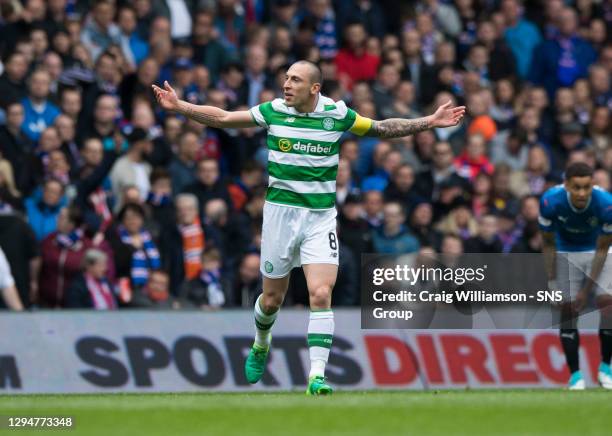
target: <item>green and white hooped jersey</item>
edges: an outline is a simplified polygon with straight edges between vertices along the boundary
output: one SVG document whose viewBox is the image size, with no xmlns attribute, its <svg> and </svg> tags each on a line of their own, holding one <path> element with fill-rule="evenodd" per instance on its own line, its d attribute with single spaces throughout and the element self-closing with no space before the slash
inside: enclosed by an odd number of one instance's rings
<svg viewBox="0 0 612 436">
<path fill-rule="evenodd" d="M 283 99 L 276 99 L 251 108 L 250 112 L 256 124 L 267 129 L 268 163 L 269 181 L 266 198 L 268 202 L 311 209 L 329 209 L 335 207 L 336 191 L 336 177 L 339 158 L 339 140 L 344 132 L 349 131 L 359 135 L 365 134 L 371 126 L 372 120 L 360 116 L 341 101 L 335 102 L 330 98 L 319 95 L 315 111 L 310 113 L 299 113 L 292 107 L 285 106 Z"/>
</svg>

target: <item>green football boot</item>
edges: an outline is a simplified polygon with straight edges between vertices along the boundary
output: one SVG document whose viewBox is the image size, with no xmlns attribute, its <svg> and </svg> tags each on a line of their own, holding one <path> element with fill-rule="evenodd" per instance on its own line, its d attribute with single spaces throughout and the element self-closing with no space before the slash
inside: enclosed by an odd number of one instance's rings
<svg viewBox="0 0 612 436">
<path fill-rule="evenodd" d="M 258 382 L 261 378 L 265 370 L 270 347 L 262 347 L 254 343 L 245 362 L 245 376 L 249 383 L 253 384 Z"/>
<path fill-rule="evenodd" d="M 327 384 L 325 378 L 321 376 L 315 376 L 311 378 L 310 377 L 308 387 L 306 391 L 306 395 L 331 395 L 333 391 L 330 385 Z"/>
</svg>

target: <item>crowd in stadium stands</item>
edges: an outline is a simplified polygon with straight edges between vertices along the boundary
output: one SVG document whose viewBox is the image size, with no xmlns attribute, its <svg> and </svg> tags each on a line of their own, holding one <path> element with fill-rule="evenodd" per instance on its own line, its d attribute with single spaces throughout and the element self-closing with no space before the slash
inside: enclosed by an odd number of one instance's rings
<svg viewBox="0 0 612 436">
<path fill-rule="evenodd" d="M 300 58 L 319 63 L 323 73 L 323 94 L 345 102 L 363 116 L 375 119 L 425 116 L 447 100 L 468 106 L 465 121 L 456 127 L 426 131 L 396 141 L 346 135 L 341 142 L 337 198 L 340 269 L 333 295 L 334 306 L 359 304 L 361 253 L 540 252 L 541 240 L 537 227 L 539 195 L 559 181 L 568 162 L 585 161 L 594 166 L 596 183 L 609 191 L 612 166 L 612 0 L 511 0 L 132 0 L 0 0 L 0 247 L 7 261 L 0 264 L 3 297 L 10 307 L 20 308 L 8 291 L 15 287 L 24 307 L 113 309 L 125 307 L 178 309 L 187 308 L 252 307 L 261 287 L 259 256 L 267 161 L 266 132 L 259 128 L 218 130 L 161 110 L 150 88 L 168 79 L 183 100 L 238 111 L 281 96 L 286 67 Z M 308 296 L 302 271 L 294 270 L 288 304 L 307 305 Z"/>
</svg>

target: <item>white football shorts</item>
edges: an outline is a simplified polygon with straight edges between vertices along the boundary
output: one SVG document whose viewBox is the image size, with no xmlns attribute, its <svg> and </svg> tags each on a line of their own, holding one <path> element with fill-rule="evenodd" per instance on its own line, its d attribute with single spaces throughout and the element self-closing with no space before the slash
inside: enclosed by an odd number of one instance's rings
<svg viewBox="0 0 612 436">
<path fill-rule="evenodd" d="M 329 264 L 338 265 L 339 245 L 336 230 L 337 209 L 313 210 L 270 203 L 266 201 L 263 210 L 260 271 L 267 278 L 281 278 L 287 276 L 293 267 L 297 267 L 305 264 Z"/>
</svg>

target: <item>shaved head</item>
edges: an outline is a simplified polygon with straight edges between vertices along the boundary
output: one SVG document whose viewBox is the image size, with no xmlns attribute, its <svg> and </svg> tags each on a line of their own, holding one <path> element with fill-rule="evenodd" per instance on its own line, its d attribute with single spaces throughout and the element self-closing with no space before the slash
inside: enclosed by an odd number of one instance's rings
<svg viewBox="0 0 612 436">
<path fill-rule="evenodd" d="M 289 107 L 295 107 L 298 112 L 303 113 L 307 113 L 312 112 L 315 108 L 318 97 L 321 87 L 322 73 L 317 65 L 309 61 L 301 60 L 291 65 L 286 74 L 286 78 L 283 87 L 285 104 Z"/>
<path fill-rule="evenodd" d="M 309 73 L 309 77 L 311 81 L 311 84 L 320 83 L 322 82 L 322 72 L 319 66 L 312 62 L 305 60 L 301 60 L 294 63 L 293 65 L 303 65 L 308 67 Z"/>
</svg>

